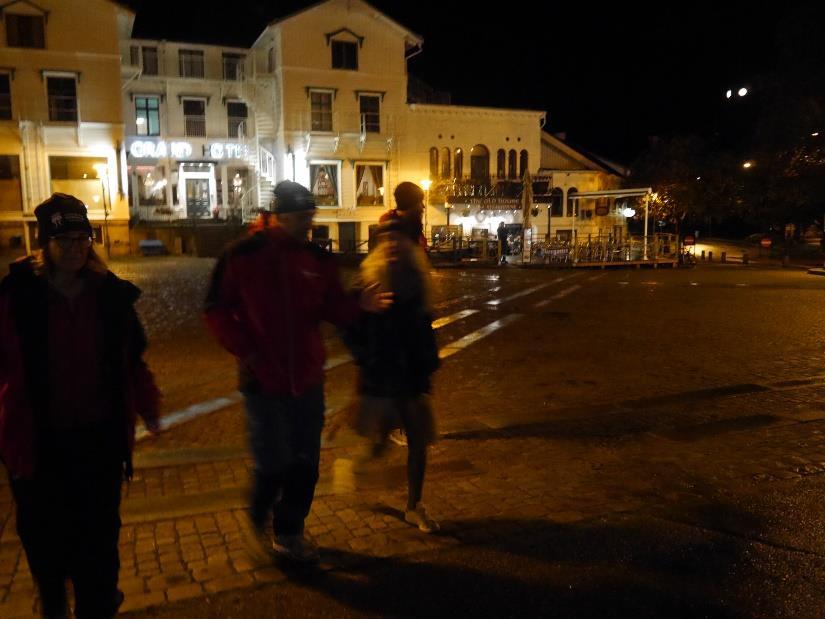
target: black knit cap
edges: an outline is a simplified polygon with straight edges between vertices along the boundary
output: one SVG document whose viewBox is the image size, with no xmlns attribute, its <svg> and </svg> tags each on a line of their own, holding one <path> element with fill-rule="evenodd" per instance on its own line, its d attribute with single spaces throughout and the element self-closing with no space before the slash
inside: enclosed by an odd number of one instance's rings
<svg viewBox="0 0 825 619">
<path fill-rule="evenodd" d="M 66 233 L 77 232 L 83 232 L 92 237 L 92 229 L 88 219 L 86 205 L 74 196 L 61 193 L 54 193 L 49 198 L 36 207 L 34 213 L 38 223 L 38 243 L 40 247 L 46 247 L 50 238 Z"/>
<path fill-rule="evenodd" d="M 279 214 L 294 212 L 313 210 L 316 208 L 315 198 L 311 192 L 303 186 L 298 183 L 288 180 L 284 180 L 277 184 L 274 190 L 275 199 L 274 212 Z"/>
</svg>

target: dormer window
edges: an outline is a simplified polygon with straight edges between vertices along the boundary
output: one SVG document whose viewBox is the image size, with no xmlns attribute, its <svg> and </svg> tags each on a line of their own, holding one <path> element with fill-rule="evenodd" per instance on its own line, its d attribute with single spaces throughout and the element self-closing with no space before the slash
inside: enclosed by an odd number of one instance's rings
<svg viewBox="0 0 825 619">
<path fill-rule="evenodd" d="M 358 70 L 358 44 L 353 42 L 345 41 L 331 41 L 332 57 L 332 69 Z"/>
<path fill-rule="evenodd" d="M 45 19 L 43 15 L 28 15 L 9 13 L 5 13 L 5 22 L 7 45 L 9 47 L 45 49 Z"/>
</svg>

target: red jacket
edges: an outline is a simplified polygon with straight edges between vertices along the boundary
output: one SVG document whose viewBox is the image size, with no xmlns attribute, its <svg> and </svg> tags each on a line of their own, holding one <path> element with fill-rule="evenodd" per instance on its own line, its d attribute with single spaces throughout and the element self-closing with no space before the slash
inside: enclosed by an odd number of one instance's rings
<svg viewBox="0 0 825 619">
<path fill-rule="evenodd" d="M 221 345 L 238 358 L 241 364 L 241 390 L 260 391 L 270 395 L 299 395 L 322 382 L 325 353 L 319 326 L 323 320 L 341 327 L 357 319 L 361 311 L 356 297 L 345 293 L 340 283 L 335 262 L 329 253 L 309 242 L 298 242 L 279 227 L 272 227 L 259 232 L 231 246 L 219 260 L 215 268 L 205 307 L 205 320 Z"/>
<path fill-rule="evenodd" d="M 34 273 L 31 258 L 12 264 L 9 275 L 0 283 L 0 457 L 11 475 L 31 478 L 37 469 L 41 430 L 47 422 L 49 399 L 49 357 L 48 284 L 45 278 Z M 121 442 L 126 470 L 130 473 L 136 419 L 139 413 L 146 421 L 157 420 L 160 397 L 152 376 L 142 358 L 146 345 L 145 336 L 133 305 L 141 292 L 133 285 L 108 271 L 102 278 L 98 291 L 100 309 L 105 379 L 110 390 L 119 434 L 112 439 Z"/>
</svg>

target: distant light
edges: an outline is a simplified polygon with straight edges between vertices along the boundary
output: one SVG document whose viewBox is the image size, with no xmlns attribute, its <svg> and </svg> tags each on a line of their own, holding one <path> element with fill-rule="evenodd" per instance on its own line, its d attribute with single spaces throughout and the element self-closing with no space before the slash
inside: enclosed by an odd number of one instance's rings
<svg viewBox="0 0 825 619">
<path fill-rule="evenodd" d="M 627 218 L 633 217 L 636 213 L 635 209 L 629 207 L 625 207 L 621 212 L 621 214 Z"/>
<path fill-rule="evenodd" d="M 432 181 L 428 179 L 420 180 L 420 184 L 425 191 L 428 191 L 432 183 Z"/>
<path fill-rule="evenodd" d="M 697 181 L 701 180 L 701 176 L 697 176 L 696 179 Z"/>
<path fill-rule="evenodd" d="M 744 87 L 743 87 L 738 90 L 738 95 L 741 97 L 743 97 L 747 95 L 748 93 L 748 89 Z"/>
<path fill-rule="evenodd" d="M 754 166 L 753 162 L 749 161 L 747 161 L 743 163 L 743 168 L 748 169 Z"/>
<path fill-rule="evenodd" d="M 732 96 L 732 90 L 728 89 L 725 95 L 727 99 L 730 99 Z"/>
<path fill-rule="evenodd" d="M 819 132 L 814 132 L 810 135 L 813 137 L 817 137 L 819 136 Z"/>
</svg>

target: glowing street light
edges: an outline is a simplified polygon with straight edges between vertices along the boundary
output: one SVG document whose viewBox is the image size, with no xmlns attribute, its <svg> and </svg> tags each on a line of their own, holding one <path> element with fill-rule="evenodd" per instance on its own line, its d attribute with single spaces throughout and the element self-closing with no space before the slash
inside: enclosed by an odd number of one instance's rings
<svg viewBox="0 0 825 619">
<path fill-rule="evenodd" d="M 754 163 L 751 161 L 745 161 L 743 164 L 743 168 L 748 169 L 749 169 L 754 166 Z"/>
<path fill-rule="evenodd" d="M 737 94 L 741 97 L 743 97 L 747 95 L 749 91 L 748 90 L 747 88 L 743 87 L 737 91 Z"/>
<path fill-rule="evenodd" d="M 732 97 L 732 93 L 733 94 L 731 89 L 728 89 L 725 94 L 726 98 L 729 99 Z"/>
</svg>

